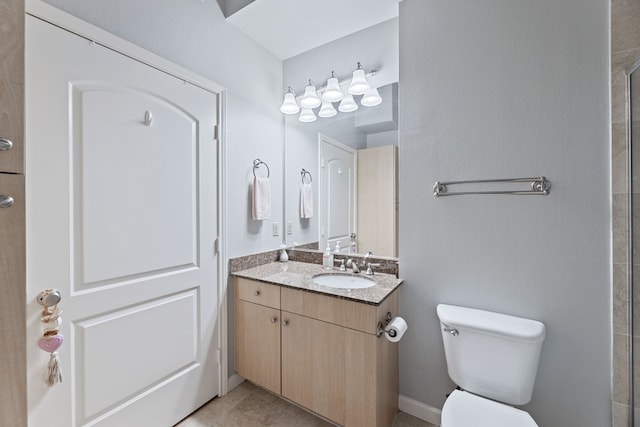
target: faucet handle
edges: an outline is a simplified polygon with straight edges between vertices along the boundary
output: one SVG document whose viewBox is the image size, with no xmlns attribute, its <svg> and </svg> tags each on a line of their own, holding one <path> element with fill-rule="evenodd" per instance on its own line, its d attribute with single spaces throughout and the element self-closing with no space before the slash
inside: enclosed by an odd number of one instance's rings
<svg viewBox="0 0 640 427">
<path fill-rule="evenodd" d="M 376 263 L 367 263 L 367 269 L 366 274 L 369 275 L 374 275 L 374 271 L 373 271 L 372 267 L 378 267 L 382 264 Z"/>
<path fill-rule="evenodd" d="M 346 271 L 345 263 L 345 259 L 343 259 L 345 258 L 341 259 L 341 264 L 339 268 L 340 271 L 342 272 Z"/>
</svg>

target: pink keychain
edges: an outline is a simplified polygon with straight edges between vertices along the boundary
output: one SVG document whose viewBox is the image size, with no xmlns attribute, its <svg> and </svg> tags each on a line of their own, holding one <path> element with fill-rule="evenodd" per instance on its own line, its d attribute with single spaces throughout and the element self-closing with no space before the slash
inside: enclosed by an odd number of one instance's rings
<svg viewBox="0 0 640 427">
<path fill-rule="evenodd" d="M 37 302 L 44 307 L 42 314 L 41 321 L 43 325 L 44 334 L 38 341 L 38 347 L 44 351 L 48 352 L 50 355 L 45 381 L 47 385 L 52 386 L 63 381 L 62 373 L 58 353 L 57 351 L 64 342 L 64 337 L 59 331 L 59 327 L 61 323 L 61 316 L 62 312 L 57 305 L 61 299 L 61 295 L 59 291 L 54 289 L 48 289 L 40 293 L 37 298 Z"/>
</svg>

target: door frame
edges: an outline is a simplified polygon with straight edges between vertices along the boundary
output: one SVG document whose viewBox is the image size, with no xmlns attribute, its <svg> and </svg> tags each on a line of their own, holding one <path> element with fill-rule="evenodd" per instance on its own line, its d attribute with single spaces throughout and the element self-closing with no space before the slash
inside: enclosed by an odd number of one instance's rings
<svg viewBox="0 0 640 427">
<path fill-rule="evenodd" d="M 357 178 L 357 170 L 358 158 L 356 149 L 337 140 L 323 133 L 318 133 L 318 169 L 320 177 L 318 187 L 318 194 L 319 200 L 318 205 L 321 205 L 323 191 L 327 191 L 324 187 L 324 172 L 325 168 L 322 148 L 323 143 L 327 143 L 345 151 L 352 153 L 354 157 L 353 172 L 353 214 L 353 232 L 357 234 L 357 217 L 358 213 L 357 200 L 357 189 L 358 185 Z M 325 214 L 322 209 L 318 209 L 318 234 L 319 250 L 324 251 L 327 241 L 323 241 L 323 235 L 324 227 L 323 223 Z"/>
<path fill-rule="evenodd" d="M 218 308 L 217 313 L 219 361 L 218 383 L 219 397 L 228 392 L 228 367 L 227 288 L 226 230 L 227 207 L 226 174 L 226 88 L 208 79 L 104 30 L 39 0 L 25 0 L 25 13 L 43 20 L 86 39 L 130 58 L 218 96 L 217 115 L 217 195 L 217 243 L 216 247 L 218 276 L 217 281 Z"/>
</svg>

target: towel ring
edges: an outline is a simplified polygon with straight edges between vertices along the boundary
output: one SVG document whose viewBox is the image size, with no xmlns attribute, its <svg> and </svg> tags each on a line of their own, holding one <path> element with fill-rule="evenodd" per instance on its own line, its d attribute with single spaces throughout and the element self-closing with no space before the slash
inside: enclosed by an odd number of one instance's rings
<svg viewBox="0 0 640 427">
<path fill-rule="evenodd" d="M 270 170 L 267 164 L 258 158 L 253 161 L 253 173 L 254 177 L 256 177 L 256 173 L 254 172 L 261 166 L 259 165 L 264 165 L 267 169 L 267 178 L 271 177 L 270 176 Z"/>
<path fill-rule="evenodd" d="M 309 178 L 309 184 L 313 183 L 312 182 L 312 177 L 311 173 L 303 168 L 300 173 L 301 173 L 301 178 L 302 184 L 305 184 L 304 179 L 307 174 Z"/>
</svg>

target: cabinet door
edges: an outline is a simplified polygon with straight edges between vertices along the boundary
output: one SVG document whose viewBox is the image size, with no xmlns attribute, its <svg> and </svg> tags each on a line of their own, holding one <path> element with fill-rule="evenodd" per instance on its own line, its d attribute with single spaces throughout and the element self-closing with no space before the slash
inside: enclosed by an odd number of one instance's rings
<svg viewBox="0 0 640 427">
<path fill-rule="evenodd" d="M 236 369 L 238 373 L 247 379 L 276 393 L 281 393 L 281 379 L 280 350 L 281 346 L 280 323 L 280 311 L 272 308 L 236 299 Z"/>
<path fill-rule="evenodd" d="M 0 385 L 0 425 L 4 425 L 3 420 L 15 427 L 27 425 L 26 390 L 26 358 L 23 353 L 26 347 L 24 333 L 26 300 L 24 288 L 25 278 L 25 227 L 24 176 L 20 175 L 0 173 L 0 195 L 11 196 L 15 202 L 9 207 L 0 207 L 0 288 L 2 292 L 2 299 L 0 303 L 0 323 L 2 327 L 2 340 L 3 348 L 0 352 L 0 365 L 3 370 L 2 379 Z"/>
<path fill-rule="evenodd" d="M 341 425 L 345 424 L 345 329 L 339 326 L 283 311 L 282 342 L 282 395 L 287 398 Z"/>
</svg>

